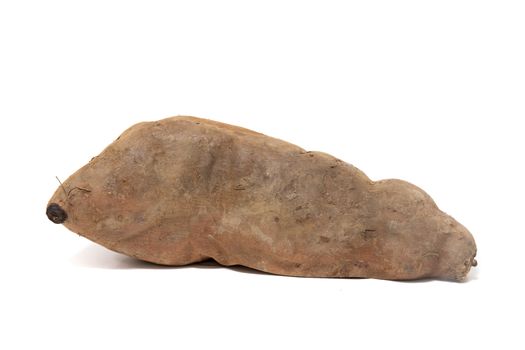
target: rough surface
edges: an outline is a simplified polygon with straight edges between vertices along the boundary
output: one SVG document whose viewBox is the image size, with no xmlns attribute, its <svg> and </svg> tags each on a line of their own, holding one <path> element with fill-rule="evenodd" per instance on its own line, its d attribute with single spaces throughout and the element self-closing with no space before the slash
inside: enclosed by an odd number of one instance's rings
<svg viewBox="0 0 525 350">
<path fill-rule="evenodd" d="M 56 191 L 48 204 L 47 215 L 54 223 L 62 223 L 69 229 L 108 248 L 143 260 L 166 265 L 185 265 L 211 258 L 223 265 L 242 265 L 270 273 L 295 276 L 340 277 L 364 277 L 399 280 L 426 278 L 464 280 L 471 266 L 475 264 L 476 246 L 473 238 L 466 228 L 441 211 L 425 192 L 412 184 L 399 180 L 372 181 L 359 169 L 327 154 L 306 151 L 294 145 L 242 128 L 194 117 L 174 117 L 156 122 L 139 123 L 130 128 L 100 154 L 66 180 Z"/>
</svg>

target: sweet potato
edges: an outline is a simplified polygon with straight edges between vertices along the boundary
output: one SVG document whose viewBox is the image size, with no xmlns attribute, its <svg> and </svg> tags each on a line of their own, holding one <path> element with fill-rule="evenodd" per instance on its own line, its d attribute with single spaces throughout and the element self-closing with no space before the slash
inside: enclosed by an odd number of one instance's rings
<svg viewBox="0 0 525 350">
<path fill-rule="evenodd" d="M 412 184 L 399 180 L 372 181 L 357 168 L 325 153 L 308 152 L 292 144 L 245 129 L 209 120 L 190 117 L 175 117 L 155 122 L 140 123 L 129 128 L 100 154 L 66 180 L 56 191 L 47 206 L 47 216 L 55 223 L 62 223 L 69 229 L 112 250 L 150 262 L 166 265 L 185 265 L 212 258 L 222 265 L 241 265 L 275 274 L 318 277 L 363 277 L 398 280 L 434 278 L 462 281 L 475 263 L 476 247 L 473 237 L 466 228 L 440 210 L 425 192 Z"/>
</svg>

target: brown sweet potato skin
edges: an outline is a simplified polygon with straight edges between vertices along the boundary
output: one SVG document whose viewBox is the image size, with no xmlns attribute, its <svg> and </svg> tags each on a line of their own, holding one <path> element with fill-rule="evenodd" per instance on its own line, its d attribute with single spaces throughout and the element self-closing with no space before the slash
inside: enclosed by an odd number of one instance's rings
<svg viewBox="0 0 525 350">
<path fill-rule="evenodd" d="M 464 280 L 475 260 L 476 246 L 473 238 L 466 228 L 441 211 L 427 194 L 416 186 L 400 180 L 371 181 L 363 172 L 351 165 L 324 153 L 306 151 L 294 145 L 242 128 L 194 117 L 174 117 L 155 122 L 140 123 L 130 128 L 100 154 L 66 180 L 63 188 L 58 188 L 47 205 L 56 204 L 67 214 L 64 224 L 67 228 L 110 249 L 147 261 L 167 265 L 184 265 L 212 258 L 223 265 L 241 265 L 280 275 L 323 277 L 363 277 L 398 280 L 429 278 Z"/>
</svg>

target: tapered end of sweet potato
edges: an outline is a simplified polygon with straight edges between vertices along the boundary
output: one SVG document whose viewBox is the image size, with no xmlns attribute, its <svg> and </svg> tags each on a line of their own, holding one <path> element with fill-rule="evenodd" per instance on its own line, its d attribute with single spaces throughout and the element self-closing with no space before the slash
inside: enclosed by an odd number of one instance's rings
<svg viewBox="0 0 525 350">
<path fill-rule="evenodd" d="M 475 259 L 477 252 L 476 244 L 473 237 L 465 227 L 455 221 L 455 226 L 453 232 L 445 242 L 442 251 L 443 256 L 439 268 L 439 277 L 450 280 L 462 282 L 467 280 L 467 277 L 471 268 L 477 266 L 477 260 Z"/>
</svg>

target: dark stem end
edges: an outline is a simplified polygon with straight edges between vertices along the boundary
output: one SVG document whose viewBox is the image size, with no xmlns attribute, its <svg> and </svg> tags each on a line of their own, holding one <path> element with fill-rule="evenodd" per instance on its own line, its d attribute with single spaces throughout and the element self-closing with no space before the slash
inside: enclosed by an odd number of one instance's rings
<svg viewBox="0 0 525 350">
<path fill-rule="evenodd" d="M 46 214 L 49 220 L 56 224 L 60 224 L 64 223 L 67 219 L 67 214 L 59 205 L 55 203 L 50 203 L 46 210 Z"/>
</svg>

